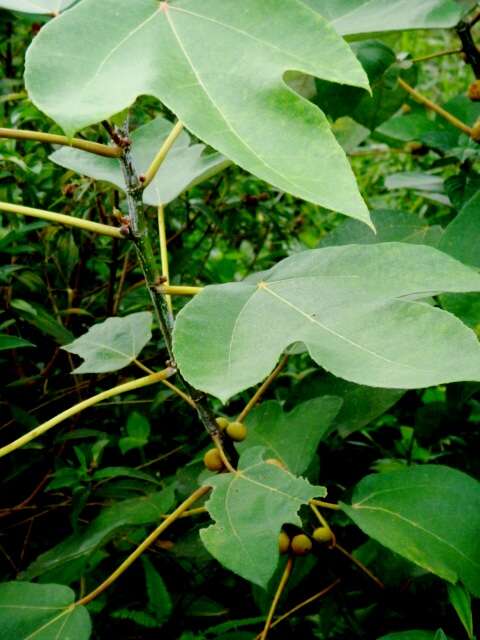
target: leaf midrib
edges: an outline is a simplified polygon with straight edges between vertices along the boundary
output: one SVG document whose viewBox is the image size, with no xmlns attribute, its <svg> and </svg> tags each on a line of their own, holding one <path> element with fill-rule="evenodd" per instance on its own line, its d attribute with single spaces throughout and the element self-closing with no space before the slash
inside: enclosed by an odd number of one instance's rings
<svg viewBox="0 0 480 640">
<path fill-rule="evenodd" d="M 469 557 L 462 551 L 446 540 L 442 538 L 433 532 L 430 531 L 418 523 L 398 513 L 382 507 L 373 507 L 369 506 L 365 507 L 362 506 L 355 509 L 359 511 L 363 510 L 366 511 L 378 511 L 386 513 L 405 522 L 414 528 L 420 530 L 428 536 L 430 536 L 451 549 L 461 557 L 467 561 L 480 569 L 480 563 Z"/>
<path fill-rule="evenodd" d="M 165 12 L 166 19 L 174 36 L 177 41 L 179 47 L 198 82 L 198 86 L 202 89 L 211 104 L 220 116 L 230 131 L 241 145 L 275 175 L 279 177 L 282 181 L 286 181 L 286 184 L 293 184 L 289 178 L 270 165 L 264 158 L 243 139 L 223 113 L 207 89 L 192 61 L 169 15 L 171 8 Z M 304 185 L 302 185 L 302 190 L 309 195 L 315 203 L 318 196 Z M 284 86 L 288 89 L 287 85 Z"/>
</svg>

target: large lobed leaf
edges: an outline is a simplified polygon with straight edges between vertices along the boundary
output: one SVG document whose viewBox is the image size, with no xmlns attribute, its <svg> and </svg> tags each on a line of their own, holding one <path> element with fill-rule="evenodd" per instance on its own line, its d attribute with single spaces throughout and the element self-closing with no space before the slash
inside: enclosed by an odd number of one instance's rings
<svg viewBox="0 0 480 640">
<path fill-rule="evenodd" d="M 333 27 L 342 35 L 348 35 L 417 29 L 449 28 L 455 26 L 460 20 L 464 12 L 461 7 L 452 0 L 308 0 L 304 1 L 328 19 Z"/>
<path fill-rule="evenodd" d="M 242 167 L 277 187 L 305 199 L 369 223 L 369 213 L 358 191 L 353 174 L 343 151 L 336 140 L 323 113 L 288 87 L 283 78 L 287 71 L 298 71 L 333 82 L 368 88 L 368 80 L 361 66 L 348 46 L 323 17 L 299 0 L 180 0 L 170 3 L 153 0 L 84 0 L 80 4 L 47 25 L 35 39 L 27 54 L 26 83 L 31 98 L 36 105 L 60 124 L 68 134 L 112 116 L 131 104 L 141 94 L 156 96 L 182 120 L 193 133 Z"/>
<path fill-rule="evenodd" d="M 0 584 L 0 637 L 4 640 L 24 640 L 31 638 L 37 640 L 88 640 L 91 632 L 91 624 L 89 614 L 84 606 L 74 607 L 75 595 L 70 588 L 60 585 L 42 585 L 23 582 L 9 582 Z"/>
<path fill-rule="evenodd" d="M 264 379 L 274 367 L 282 351 L 295 342 L 303 342 L 315 362 L 337 376 L 363 385 L 398 389 L 424 387 L 454 381 L 480 379 L 480 346 L 473 332 L 453 316 L 419 300 L 440 292 L 480 291 L 480 276 L 474 271 L 431 247 L 396 243 L 386 243 L 375 245 L 332 247 L 304 252 L 286 259 L 272 269 L 244 282 L 207 287 L 180 312 L 174 331 L 174 349 L 181 372 L 192 385 L 216 396 L 223 401 Z"/>
<path fill-rule="evenodd" d="M 182 132 L 176 141 L 153 181 L 143 193 L 143 199 L 146 204 L 156 206 L 168 204 L 187 189 L 225 169 L 231 163 L 218 153 L 206 155 L 204 145 L 197 144 L 191 145 L 190 138 L 186 132 Z M 50 159 L 61 166 L 97 180 L 107 181 L 124 190 L 125 183 L 119 159 L 98 156 L 70 147 L 63 147 L 51 154 Z M 131 136 L 132 144 L 132 155 L 137 171 L 141 174 L 146 172 L 158 151 L 172 129 L 172 124 L 163 117 L 159 117 L 134 131 Z"/>
<path fill-rule="evenodd" d="M 67 352 L 75 354 L 83 358 L 85 362 L 75 369 L 74 373 L 104 373 L 118 370 L 127 366 L 136 358 L 151 338 L 152 313 L 148 312 L 138 312 L 122 318 L 113 317 L 93 326 L 83 335 L 70 344 L 63 347 Z"/>
<path fill-rule="evenodd" d="M 351 505 L 342 505 L 344 510 L 363 531 L 384 545 L 427 570 L 453 583 L 461 580 L 474 595 L 480 596 L 480 482 L 461 472 L 444 466 L 427 465 L 394 472 L 368 476 L 361 481 L 354 491 Z"/>
<path fill-rule="evenodd" d="M 202 541 L 207 549 L 223 566 L 265 589 L 274 572 L 279 559 L 278 538 L 282 524 L 289 523 L 301 526 L 301 521 L 298 515 L 299 508 L 313 498 L 326 496 L 325 487 L 314 486 L 302 478 L 295 477 L 290 472 L 264 461 L 266 450 L 262 447 L 249 448 L 241 457 L 236 473 L 221 474 L 208 479 L 204 482 L 214 488 L 212 494 L 205 506 L 216 523 L 200 531 Z"/>
</svg>

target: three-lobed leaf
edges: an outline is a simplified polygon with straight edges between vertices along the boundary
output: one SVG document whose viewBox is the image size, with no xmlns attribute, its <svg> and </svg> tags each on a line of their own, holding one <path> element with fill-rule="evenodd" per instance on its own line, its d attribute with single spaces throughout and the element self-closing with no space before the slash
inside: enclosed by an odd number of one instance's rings
<svg viewBox="0 0 480 640">
<path fill-rule="evenodd" d="M 253 446 L 262 446 L 266 448 L 266 456 L 279 460 L 293 475 L 300 475 L 306 471 L 313 459 L 319 443 L 327 433 L 339 411 L 342 404 L 341 398 L 330 396 L 325 396 L 299 404 L 290 412 L 284 412 L 280 403 L 276 401 L 264 401 L 250 413 L 246 421 L 248 428 L 248 439 L 236 446 L 240 453 Z"/>
<path fill-rule="evenodd" d="M 167 157 L 152 182 L 143 193 L 143 199 L 146 204 L 156 206 L 168 204 L 186 190 L 221 171 L 231 163 L 218 153 L 205 154 L 205 146 L 200 144 L 191 144 L 190 138 L 186 132 L 182 132 L 175 142 Z M 107 181 L 125 191 L 125 183 L 119 159 L 98 156 L 70 147 L 63 147 L 51 154 L 50 159 L 61 166 L 97 180 Z M 145 173 L 172 129 L 172 124 L 162 117 L 158 117 L 147 124 L 135 130 L 131 135 L 133 161 L 139 174 Z"/>
<path fill-rule="evenodd" d="M 285 72 L 299 71 L 328 81 L 368 88 L 367 77 L 349 47 L 324 18 L 299 0 L 180 0 L 172 2 L 116 0 L 85 0 L 47 25 L 35 39 L 27 54 L 25 79 L 29 95 L 35 104 L 62 126 L 68 135 L 111 116 L 133 103 L 140 94 L 156 96 L 197 136 L 245 169 L 281 189 L 305 199 L 369 223 L 368 210 L 358 191 L 353 174 L 343 151 L 331 131 L 326 117 L 316 106 L 296 94 L 284 81 Z"/>
<path fill-rule="evenodd" d="M 200 532 L 201 539 L 207 549 L 223 566 L 265 589 L 276 568 L 279 559 L 278 538 L 282 524 L 289 523 L 301 526 L 298 510 L 313 498 L 326 496 L 325 487 L 314 486 L 302 478 L 296 477 L 286 470 L 265 461 L 267 451 L 262 447 L 251 447 L 240 458 L 238 469 L 235 473 L 221 474 L 207 479 L 204 483 L 213 487 L 213 491 L 205 506 L 215 523 Z"/>
<path fill-rule="evenodd" d="M 93 326 L 83 335 L 70 344 L 63 347 L 67 352 L 75 354 L 83 358 L 84 362 L 73 371 L 77 373 L 104 373 L 118 370 L 131 364 L 150 340 L 152 336 L 151 332 L 152 316 L 151 312 L 139 312 L 120 318 L 113 317 Z"/>
<path fill-rule="evenodd" d="M 272 370 L 282 352 L 294 342 L 303 342 L 315 362 L 335 375 L 363 385 L 398 389 L 424 387 L 454 381 L 480 379 L 480 346 L 474 333 L 453 316 L 420 300 L 441 292 L 480 291 L 480 277 L 476 272 L 435 249 L 426 246 L 395 243 L 385 243 L 376 245 L 352 245 L 307 251 L 284 260 L 270 270 L 240 283 L 208 286 L 179 312 L 174 333 L 174 352 L 182 374 L 193 386 L 208 392 L 225 401 L 237 393 L 263 380 Z"/>
<path fill-rule="evenodd" d="M 22 640 L 28 638 L 35 638 L 39 640 L 88 640 L 91 633 L 91 624 L 90 617 L 85 607 L 81 606 L 73 606 L 75 599 L 75 593 L 69 588 L 61 585 L 51 584 L 34 584 L 23 582 L 10 582 L 0 584 L 0 636 L 7 640 Z"/>
<path fill-rule="evenodd" d="M 478 534 L 480 530 L 480 482 L 461 472 L 441 465 L 425 465 L 398 471 L 367 476 L 355 488 L 351 505 L 342 505 L 343 509 L 362 530 L 377 541 L 425 569 L 453 583 L 461 580 L 474 595 L 480 595 L 480 540 Z"/>
</svg>

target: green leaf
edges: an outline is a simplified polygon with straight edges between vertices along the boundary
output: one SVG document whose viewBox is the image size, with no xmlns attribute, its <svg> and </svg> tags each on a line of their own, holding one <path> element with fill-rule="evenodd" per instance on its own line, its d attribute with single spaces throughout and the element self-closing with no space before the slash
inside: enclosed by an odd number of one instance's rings
<svg viewBox="0 0 480 640">
<path fill-rule="evenodd" d="M 100 122 L 127 107 L 141 94 L 156 96 L 198 137 L 242 167 L 277 187 L 305 199 L 369 223 L 368 211 L 358 191 L 353 174 L 343 151 L 336 141 L 322 112 L 288 87 L 282 78 L 287 71 L 299 71 L 329 81 L 369 88 L 366 76 L 350 49 L 321 16 L 298 0 L 180 0 L 172 4 L 155 0 L 136 0 L 134 8 L 129 0 L 83 0 L 80 4 L 45 26 L 28 50 L 25 79 L 29 94 L 34 104 L 51 117 L 70 135 L 85 126 Z"/>
<path fill-rule="evenodd" d="M 410 84 L 415 84 L 417 79 L 417 68 L 413 66 L 405 67 L 405 64 L 397 63 L 395 53 L 383 43 L 375 40 L 368 40 L 352 44 L 352 49 L 368 76 L 372 92 L 372 96 L 360 89 L 326 82 L 321 80 L 316 80 L 316 94 L 313 101 L 334 120 L 343 116 L 349 116 L 362 125 L 372 130 L 396 113 L 405 101 L 405 91 L 397 84 L 400 76 Z"/>
<path fill-rule="evenodd" d="M 479 291 L 480 275 L 429 246 L 393 243 L 375 245 L 332 247 L 304 252 L 286 259 L 273 268 L 241 283 L 209 286 L 183 308 L 177 318 L 174 334 L 174 349 L 181 372 L 192 385 L 225 401 L 237 393 L 263 380 L 273 369 L 281 353 L 292 343 L 303 342 L 315 362 L 335 375 L 362 385 L 400 389 L 429 386 L 452 381 L 480 379 L 480 347 L 474 333 L 452 316 L 419 300 L 441 291 Z"/>
<path fill-rule="evenodd" d="M 357 221 L 353 220 L 346 220 L 321 240 L 319 247 L 338 246 L 353 244 L 375 244 L 387 242 L 401 242 L 427 245 L 438 247 L 443 233 L 442 228 L 437 225 L 431 225 L 414 214 L 396 210 L 376 210 L 371 213 L 372 221 L 375 225 L 376 233 Z"/>
<path fill-rule="evenodd" d="M 23 640 L 27 638 L 35 638 L 35 640 L 89 640 L 91 632 L 91 624 L 89 615 L 85 607 L 72 607 L 75 600 L 75 594 L 70 588 L 54 584 L 46 585 L 32 584 L 24 582 L 10 582 L 0 584 L 0 622 L 1 636 L 3 640 Z"/>
<path fill-rule="evenodd" d="M 22 577 L 29 579 L 33 579 L 47 572 L 61 568 L 68 563 L 78 559 L 87 559 L 94 552 L 106 544 L 116 535 L 127 528 L 154 524 L 173 507 L 175 498 L 173 486 L 161 491 L 142 497 L 125 500 L 105 509 L 81 532 L 68 537 L 59 544 L 41 555 L 30 565 Z"/>
<path fill-rule="evenodd" d="M 146 481 L 147 482 L 157 484 L 161 483 L 151 475 L 141 471 L 128 467 L 122 467 L 116 466 L 114 467 L 106 467 L 94 473 L 94 481 L 114 479 L 120 477 L 128 477 Z"/>
<path fill-rule="evenodd" d="M 163 624 L 170 616 L 173 608 L 173 604 L 170 595 L 162 578 L 155 568 L 150 560 L 143 555 L 142 559 L 145 575 L 147 593 L 149 600 L 149 609 L 154 615 L 158 624 Z"/>
<path fill-rule="evenodd" d="M 337 415 L 333 420 L 330 431 L 336 428 L 342 437 L 346 437 L 352 433 L 363 428 L 398 402 L 405 392 L 404 390 L 375 388 L 359 385 L 339 379 L 332 375 L 316 373 L 313 379 L 305 378 L 294 387 L 289 398 L 292 403 L 327 395 L 335 396 L 342 399 L 342 405 Z"/>
<path fill-rule="evenodd" d="M 480 192 L 477 192 L 464 206 L 446 229 L 439 247 L 443 251 L 464 263 L 479 268 L 480 260 L 478 253 L 478 245 L 480 238 L 479 214 L 480 208 Z M 457 295 L 452 294 L 441 296 L 441 304 L 446 310 L 457 315 L 469 326 L 476 330 L 480 322 L 480 296 L 474 293 L 469 294 Z"/>
<path fill-rule="evenodd" d="M 7 9 L 13 11 L 23 12 L 33 14 L 50 14 L 54 15 L 63 11 L 73 4 L 77 0 L 0 0 L 0 8 Z"/>
<path fill-rule="evenodd" d="M 450 28 L 456 25 L 461 19 L 463 12 L 461 8 L 452 0 L 398 0 L 394 2 L 390 0 L 305 0 L 306 3 L 323 15 L 338 32 L 343 35 L 349 35 L 418 29 Z"/>
<path fill-rule="evenodd" d="M 143 198 L 146 204 L 156 206 L 167 204 L 176 198 L 187 189 L 225 169 L 231 163 L 218 153 L 205 155 L 205 145 L 197 144 L 191 145 L 190 138 L 186 132 L 182 132 L 169 153 L 151 185 L 144 191 Z M 63 147 L 50 156 L 51 160 L 61 166 L 97 180 L 109 182 L 124 190 L 125 184 L 119 159 L 98 156 L 68 147 Z M 156 119 L 134 131 L 131 136 L 132 144 L 132 154 L 137 170 L 140 174 L 145 173 L 171 130 L 173 125 L 164 118 L 158 117 Z"/>
<path fill-rule="evenodd" d="M 340 398 L 325 396 L 298 405 L 295 409 L 288 413 L 284 412 L 280 403 L 276 401 L 265 401 L 258 406 L 250 413 L 246 422 L 249 431 L 247 440 L 236 446 L 241 454 L 252 446 L 262 446 L 266 448 L 266 455 L 270 458 L 278 459 L 295 475 L 300 475 L 306 471 L 313 459 L 319 443 L 326 434 L 343 402 Z"/>
<path fill-rule="evenodd" d="M 124 454 L 130 450 L 136 448 L 141 448 L 148 444 L 148 441 L 150 433 L 150 423 L 144 415 L 137 412 L 133 412 L 128 416 L 127 427 L 128 437 L 120 438 L 119 443 L 120 450 Z"/>
<path fill-rule="evenodd" d="M 461 472 L 444 466 L 426 465 L 393 472 L 367 476 L 355 488 L 351 505 L 342 505 L 343 509 L 362 530 L 385 546 L 420 566 L 452 583 L 461 580 L 472 593 L 480 596 L 480 549 L 478 533 L 480 529 L 480 482 Z"/>
<path fill-rule="evenodd" d="M 478 250 L 478 245 L 480 238 L 480 222 L 479 218 L 480 204 L 480 192 L 477 192 L 465 205 L 451 223 L 447 226 L 441 242 L 439 248 L 446 253 L 466 264 L 479 268 L 480 266 L 480 258 Z"/>
<path fill-rule="evenodd" d="M 58 344 L 63 345 L 69 343 L 73 338 L 73 334 L 51 315 L 44 307 L 39 304 L 19 299 L 15 299 L 11 301 L 11 306 L 23 320 L 34 326 L 40 331 L 52 337 Z"/>
<path fill-rule="evenodd" d="M 0 334 L 0 351 L 11 349 L 15 349 L 29 347 L 35 347 L 35 345 L 28 341 L 18 337 L 5 334 Z"/>
<path fill-rule="evenodd" d="M 448 594 L 449 600 L 456 612 L 461 622 L 465 629 L 470 640 L 474 637 L 473 626 L 473 618 L 471 600 L 470 594 L 463 585 L 459 584 L 454 585 L 450 584 L 448 586 Z"/>
<path fill-rule="evenodd" d="M 213 491 L 205 506 L 216 523 L 200 531 L 201 539 L 207 549 L 223 566 L 265 589 L 276 568 L 279 559 L 278 538 L 281 527 L 285 522 L 301 526 L 301 521 L 298 515 L 299 508 L 313 498 L 326 496 L 325 487 L 313 486 L 302 478 L 298 478 L 287 471 L 264 461 L 266 450 L 262 447 L 255 447 L 248 450 L 240 457 L 238 472 L 218 475 L 210 478 L 203 483 L 213 487 Z"/>
<path fill-rule="evenodd" d="M 474 143 L 466 135 L 438 116 L 433 118 L 413 102 L 411 113 L 395 116 L 377 128 L 376 133 L 391 139 L 406 142 L 416 140 L 448 157 L 452 156 L 458 158 L 463 162 L 468 158 L 478 158 L 478 150 Z M 465 96 L 458 96 L 443 104 L 443 108 L 469 126 L 474 126 L 480 114 L 480 105 L 470 100 Z"/>
<path fill-rule="evenodd" d="M 75 354 L 84 359 L 84 363 L 75 369 L 73 373 L 104 373 L 119 370 L 129 365 L 139 354 L 151 338 L 152 313 L 148 312 L 139 312 L 120 318 L 110 318 L 93 326 L 83 335 L 70 344 L 63 347 L 67 352 Z"/>
</svg>

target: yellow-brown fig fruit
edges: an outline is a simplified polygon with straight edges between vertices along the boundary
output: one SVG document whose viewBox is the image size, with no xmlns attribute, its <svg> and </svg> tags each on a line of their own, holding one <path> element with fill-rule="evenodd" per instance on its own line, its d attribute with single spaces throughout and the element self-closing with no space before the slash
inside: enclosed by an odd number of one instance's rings
<svg viewBox="0 0 480 640">
<path fill-rule="evenodd" d="M 216 417 L 216 422 L 219 428 L 223 431 L 227 428 L 230 423 L 228 419 L 224 417 L 218 417 L 217 419 Z"/>
<path fill-rule="evenodd" d="M 312 543 L 309 537 L 304 534 L 299 534 L 294 536 L 291 542 L 291 549 L 294 555 L 301 556 L 307 555 L 311 551 L 312 547 Z"/>
<path fill-rule="evenodd" d="M 321 543 L 326 543 L 332 541 L 332 533 L 330 529 L 326 527 L 317 527 L 313 533 L 313 537 L 316 542 Z"/>
<path fill-rule="evenodd" d="M 235 442 L 240 442 L 244 440 L 247 436 L 247 429 L 243 423 L 237 422 L 232 422 L 227 426 L 226 431 L 227 435 Z"/>
<path fill-rule="evenodd" d="M 476 80 L 476 81 L 472 83 L 469 87 L 468 92 L 468 96 L 471 101 L 480 101 L 480 80 Z"/>
<path fill-rule="evenodd" d="M 480 117 L 475 123 L 472 129 L 471 138 L 476 142 L 480 142 Z"/>
<path fill-rule="evenodd" d="M 280 553 L 283 554 L 287 553 L 290 547 L 290 539 L 288 535 L 283 531 L 281 531 L 279 535 L 278 544 Z"/>
<path fill-rule="evenodd" d="M 224 466 L 222 459 L 219 452 L 216 448 L 212 448 L 205 453 L 204 458 L 204 463 L 207 469 L 211 471 L 217 472 L 223 470 Z"/>
</svg>

